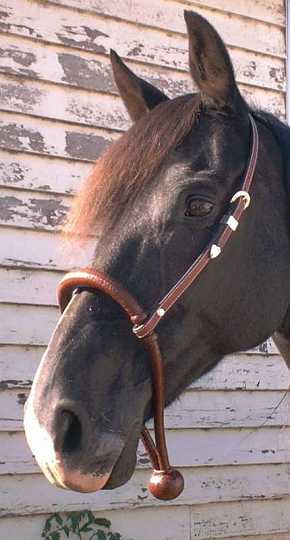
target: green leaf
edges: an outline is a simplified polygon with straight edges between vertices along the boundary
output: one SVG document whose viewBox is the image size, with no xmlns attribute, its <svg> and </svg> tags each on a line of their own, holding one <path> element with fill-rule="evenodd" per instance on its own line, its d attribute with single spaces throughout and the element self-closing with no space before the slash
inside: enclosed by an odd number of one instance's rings
<svg viewBox="0 0 290 540">
<path fill-rule="evenodd" d="M 70 531 L 68 526 L 64 525 L 63 528 L 63 530 L 67 537 L 69 537 Z"/>
<path fill-rule="evenodd" d="M 62 517 L 58 514 L 56 514 L 58 513 L 54 514 L 54 517 L 57 523 L 61 526 L 63 525 L 63 521 Z"/>
<path fill-rule="evenodd" d="M 71 523 L 71 528 L 73 532 L 76 532 L 79 527 L 79 523 L 81 519 L 81 516 L 79 512 L 77 513 L 70 513 L 68 517 L 68 521 L 69 519 Z"/>
<path fill-rule="evenodd" d="M 95 520 L 95 518 L 93 514 L 90 510 L 87 510 L 87 516 L 90 521 L 90 523 L 94 522 Z"/>
<path fill-rule="evenodd" d="M 97 532 L 97 536 L 98 540 L 107 540 L 107 536 L 103 531 L 99 530 Z"/>
<path fill-rule="evenodd" d="M 89 540 L 93 540 L 94 539 L 99 540 L 103 540 L 103 537 L 106 540 L 107 540 L 107 535 L 100 530 L 99 530 L 93 534 L 90 538 Z M 100 536 L 100 533 L 104 535 L 105 536 Z"/>
<path fill-rule="evenodd" d="M 52 532 L 50 536 L 51 538 L 51 540 L 60 540 L 60 533 L 57 531 L 53 531 L 55 532 Z"/>
<path fill-rule="evenodd" d="M 94 530 L 92 529 L 94 528 L 90 527 L 90 523 L 88 522 L 79 529 L 79 532 L 90 532 Z"/>
<path fill-rule="evenodd" d="M 45 523 L 43 531 L 43 533 L 48 533 L 46 532 L 50 531 L 51 527 L 51 518 L 48 518 Z"/>
<path fill-rule="evenodd" d="M 94 518 L 94 523 L 99 526 L 101 526 L 108 529 L 111 527 L 111 522 L 105 518 Z"/>
</svg>

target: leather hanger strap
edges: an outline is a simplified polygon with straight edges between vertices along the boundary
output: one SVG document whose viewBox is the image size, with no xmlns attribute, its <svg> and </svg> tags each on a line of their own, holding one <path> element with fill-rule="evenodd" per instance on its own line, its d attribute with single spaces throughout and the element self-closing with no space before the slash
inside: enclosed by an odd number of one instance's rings
<svg viewBox="0 0 290 540">
<path fill-rule="evenodd" d="M 243 213 L 248 206 L 250 201 L 249 190 L 251 186 L 256 166 L 259 147 L 259 137 L 256 123 L 251 114 L 249 116 L 252 132 L 252 143 L 251 152 L 241 190 L 235 193 L 231 199 L 231 203 L 237 202 L 234 211 L 228 216 L 224 216 L 220 222 L 224 229 L 217 241 L 208 245 L 179 280 L 159 303 L 154 311 L 145 321 L 140 324 L 134 324 L 133 331 L 136 336 L 141 339 L 153 332 L 160 321 L 169 310 L 184 293 L 209 263 L 213 259 L 219 255 L 236 229 Z"/>
</svg>

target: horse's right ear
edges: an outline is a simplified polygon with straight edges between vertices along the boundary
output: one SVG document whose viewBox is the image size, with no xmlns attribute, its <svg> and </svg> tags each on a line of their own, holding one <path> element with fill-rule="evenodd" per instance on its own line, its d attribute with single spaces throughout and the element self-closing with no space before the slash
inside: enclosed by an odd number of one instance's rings
<svg viewBox="0 0 290 540">
<path fill-rule="evenodd" d="M 245 103 L 242 98 L 236 83 L 233 68 L 229 54 L 223 41 L 212 25 L 203 17 L 195 12 L 185 11 L 184 14 L 189 36 L 189 65 L 192 76 L 201 94 L 201 98 L 204 104 L 219 109 L 238 110 L 245 107 Z"/>
<path fill-rule="evenodd" d="M 125 65 L 115 51 L 111 50 L 110 56 L 114 75 L 115 82 L 124 103 L 132 120 L 136 121 L 147 112 L 161 102 L 169 99 L 166 95 L 149 83 L 138 77 Z"/>
</svg>

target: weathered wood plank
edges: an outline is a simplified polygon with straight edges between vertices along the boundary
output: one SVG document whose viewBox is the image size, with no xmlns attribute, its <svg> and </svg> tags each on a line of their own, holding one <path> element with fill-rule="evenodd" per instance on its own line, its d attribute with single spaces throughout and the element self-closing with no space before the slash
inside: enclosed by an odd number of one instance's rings
<svg viewBox="0 0 290 540">
<path fill-rule="evenodd" d="M 285 426 L 290 425 L 290 395 L 283 392 L 278 392 L 234 391 L 206 391 L 196 392 L 192 388 L 183 393 L 179 400 L 170 406 L 166 412 L 166 427 L 171 429 L 210 428 L 259 427 L 263 425 L 269 426 Z"/>
<path fill-rule="evenodd" d="M 122 131 L 127 130 L 131 124 L 121 99 L 117 96 L 100 94 L 96 95 L 91 92 L 53 85 L 48 86 L 38 81 L 25 80 L 14 79 L 0 74 L 0 104 L 1 110 L 20 113 L 72 123 L 95 127 L 106 128 Z"/>
<path fill-rule="evenodd" d="M 32 191 L 38 191 L 47 193 L 51 192 L 61 194 L 71 195 L 77 191 L 81 183 L 89 173 L 92 166 L 90 163 L 43 156 L 34 155 L 32 160 L 31 155 L 23 153 L 13 153 L 4 150 L 0 150 L 0 186 L 9 187 L 16 189 L 26 189 Z"/>
<path fill-rule="evenodd" d="M 188 508 L 172 507 L 170 504 L 169 508 L 160 507 L 152 509 L 139 508 L 134 508 L 133 512 L 129 510 L 115 510 L 95 513 L 96 517 L 105 517 L 113 522 L 112 529 L 114 532 L 121 531 L 123 540 L 148 540 L 148 535 L 159 540 L 189 540 L 189 532 L 188 534 L 189 523 Z M 23 538 L 31 540 L 39 540 L 40 534 L 44 526 L 45 521 L 48 515 L 34 515 L 30 516 L 8 517 L 0 521 L 0 531 L 4 538 L 8 538 L 11 540 L 19 540 L 19 530 L 23 536 Z M 276 525 L 275 531 L 260 535 L 259 533 L 249 536 L 244 534 L 233 537 L 226 536 L 227 540 L 271 540 L 289 540 L 289 532 L 283 533 L 276 532 L 279 527 L 280 512 L 277 509 L 277 503 L 275 503 L 273 517 L 273 524 Z M 255 503 L 251 509 L 250 515 L 253 521 L 257 519 L 256 526 L 256 530 L 259 531 L 259 523 L 258 519 L 264 510 L 269 513 L 271 504 L 271 501 L 262 503 L 262 509 L 257 509 Z M 244 503 L 236 503 L 235 508 L 240 508 L 243 517 Z M 219 517 L 222 521 L 224 517 L 222 510 L 223 505 L 219 505 L 220 512 Z M 211 536 L 207 536 L 205 540 L 216 540 Z M 282 515 L 288 502 L 286 499 Z M 230 511 L 231 503 L 225 508 Z M 146 526 L 140 526 L 144 519 Z M 284 528 L 285 519 L 281 522 Z M 209 512 L 211 507 L 207 507 Z M 190 540 L 194 540 L 193 535 Z M 272 530 L 274 527 L 268 527 Z"/>
<path fill-rule="evenodd" d="M 234 428 L 228 429 L 179 429 L 167 429 L 166 434 L 172 463 L 178 467 L 222 466 L 231 465 L 285 464 L 290 462 L 290 447 L 289 442 L 290 428 L 266 427 L 255 429 L 238 429 Z M 33 459 L 24 437 L 24 432 L 0 432 L 2 454 L 0 467 L 4 475 L 8 472 L 26 473 L 37 472 L 38 468 Z M 138 448 L 138 468 L 147 469 L 151 467 L 150 461 L 141 443 Z M 19 400 L 23 400 L 24 391 L 19 393 Z"/>
<path fill-rule="evenodd" d="M 42 155 L 49 155 L 63 157 L 67 159 L 76 159 L 88 161 L 94 161 L 117 135 L 104 130 L 79 126 L 73 127 L 68 124 L 57 123 L 53 121 L 37 119 L 37 118 L 32 119 L 23 115 L 2 113 L 0 124 L 0 148 L 9 150 L 25 152 Z"/>
<path fill-rule="evenodd" d="M 65 249 L 59 234 L 57 237 L 49 232 L 20 229 L 14 229 L 0 226 L 0 265 L 8 267 L 33 268 L 51 269 L 58 270 L 66 270 L 73 267 L 80 267 L 89 265 L 92 259 L 94 244 L 80 247 L 72 253 Z"/>
<path fill-rule="evenodd" d="M 273 24 L 285 25 L 286 22 L 285 17 L 285 8 L 283 0 L 276 0 L 273 2 L 270 0 L 255 0 L 255 2 L 251 2 L 251 0 L 235 0 L 235 3 L 231 0 L 186 0 L 187 5 L 192 5 L 193 10 L 195 5 L 205 5 L 214 9 L 223 10 L 250 18 L 267 21 Z M 181 3 L 185 3 L 183 0 L 181 0 Z"/>
<path fill-rule="evenodd" d="M 172 509 L 163 507 L 157 508 L 153 512 L 149 509 L 135 507 L 133 512 L 129 510 L 128 511 L 120 510 L 109 511 L 95 514 L 98 518 L 105 517 L 112 522 L 112 531 L 121 533 L 123 540 L 148 540 L 148 534 L 153 538 L 160 540 L 184 540 L 189 538 L 189 510 L 186 508 L 176 507 L 173 512 Z M 46 518 L 42 516 L 38 520 L 27 518 L 24 520 L 19 518 L 15 521 L 20 528 L 16 530 L 12 519 L 2 519 L 0 522 L 0 532 L 4 531 L 4 538 L 8 538 L 11 540 L 19 540 L 19 530 L 24 533 L 22 539 L 39 540 L 42 529 Z M 166 527 L 163 526 L 166 522 Z M 64 498 L 64 491 L 62 495 Z M 24 526 L 21 525 L 22 521 Z"/>
<path fill-rule="evenodd" d="M 285 118 L 285 96 L 281 93 L 270 91 L 265 92 L 262 88 L 252 88 L 248 86 L 240 85 L 241 92 L 243 96 L 246 100 L 249 105 L 253 108 L 263 109 L 273 114 L 282 120 L 286 119 Z"/>
<path fill-rule="evenodd" d="M 57 306 L 56 295 L 55 293 L 58 282 L 63 274 L 62 269 L 57 269 L 47 271 L 44 266 L 40 269 L 37 264 L 32 269 L 28 263 L 27 268 L 4 267 L 1 268 L 1 260 L 0 262 L 0 302 L 22 304 L 33 304 L 40 305 Z M 261 353 L 267 356 L 271 354 L 277 354 L 277 350 L 272 341 L 269 340 L 250 352 L 256 354 Z M 65 250 L 61 238 L 55 238 L 54 249 L 63 250 L 64 260 L 65 262 Z M 256 379 L 255 387 L 259 386 L 259 381 Z M 49 234 L 42 238 L 49 238 Z M 67 259 L 67 264 L 71 264 Z M 241 374 L 243 369 L 241 366 Z M 240 388 L 244 388 L 241 384 Z"/>
<path fill-rule="evenodd" d="M 46 348 L 37 346 L 28 347 L 18 346 L 8 346 L 2 345 L 0 348 L 0 390 L 16 388 L 21 389 L 30 388 L 33 378 L 41 358 Z"/>
<path fill-rule="evenodd" d="M 0 227 L 0 243 L 1 247 L 0 254 L 0 264 L 4 266 L 11 267 L 52 269 L 65 270 L 69 268 L 69 263 L 66 261 L 60 245 L 53 235 L 40 231 L 11 229 L 4 227 Z"/>
<path fill-rule="evenodd" d="M 54 306 L 44 305 L 6 304 L 1 304 L 1 313 L 4 320 L 0 330 L 0 344 L 27 345 L 34 345 L 43 346 L 47 345 L 49 339 L 53 329 L 59 317 L 59 312 L 58 308 Z M 263 344 L 260 350 L 262 353 L 269 349 L 268 344 Z"/>
<path fill-rule="evenodd" d="M 153 27 L 140 26 L 140 19 L 137 26 L 122 20 L 122 24 L 111 18 L 104 18 L 96 14 L 88 14 L 51 5 L 40 3 L 31 3 L 26 0 L 21 2 L 21 12 L 15 0 L 6 0 L 2 10 L 0 25 L 1 31 L 51 43 L 58 43 L 73 48 L 83 49 L 99 53 L 108 53 L 110 48 L 116 48 L 121 55 L 151 63 L 168 66 L 179 66 L 186 62 L 185 55 L 185 24 L 183 18 L 183 6 L 176 4 L 168 4 L 160 17 L 159 28 L 163 19 L 166 26 L 163 32 Z M 206 16 L 221 34 L 227 44 L 235 47 L 258 51 L 266 54 L 285 57 L 285 44 L 284 29 L 261 21 L 249 24 L 247 19 L 237 17 L 230 13 L 223 13 L 206 9 L 201 9 L 197 5 L 196 10 Z M 153 9 L 146 10 L 148 18 L 157 11 L 153 5 Z M 119 5 L 119 16 L 123 12 Z M 135 12 L 130 10 L 134 17 Z"/>
<path fill-rule="evenodd" d="M 255 12 L 256 16 L 254 17 L 248 1 L 248 11 L 245 10 L 245 2 L 242 10 L 240 1 L 239 10 L 235 9 L 233 3 L 227 2 L 227 10 L 216 1 L 213 6 L 206 1 L 204 2 L 191 0 L 179 3 L 172 1 L 166 2 L 166 11 L 153 0 L 146 0 L 146 7 L 141 0 L 110 0 L 110 3 L 103 0 L 86 0 L 80 5 L 78 0 L 47 0 L 52 4 L 60 5 L 99 14 L 113 17 L 123 21 L 127 21 L 163 30 L 169 30 L 172 32 L 184 32 L 182 12 L 184 8 L 188 9 L 188 3 L 192 5 L 192 9 L 210 19 L 217 19 L 218 14 L 222 17 L 226 18 L 230 13 L 232 17 L 239 15 L 243 15 L 250 19 L 253 17 L 253 21 L 248 21 L 249 26 L 254 26 L 259 22 L 264 22 L 265 20 L 257 10 L 257 5 Z M 285 23 L 285 14 L 282 22 L 275 20 L 275 24 L 283 26 Z M 273 24 L 274 20 L 269 17 L 265 19 L 268 23 Z M 265 2 L 259 2 L 258 5 L 265 8 Z M 277 6 L 274 11 L 273 16 L 277 13 Z"/>
<path fill-rule="evenodd" d="M 258 389 L 270 390 L 275 389 L 288 390 L 290 385 L 290 374 L 289 370 L 281 356 L 271 353 L 266 355 L 262 354 L 255 354 L 235 353 L 237 354 L 227 356 L 212 370 L 197 381 L 192 384 L 192 388 L 199 389 L 205 387 L 209 389 L 216 390 L 222 388 L 236 390 L 240 389 L 249 390 L 260 390 Z"/>
<path fill-rule="evenodd" d="M 277 427 L 290 426 L 290 395 L 282 391 L 269 391 L 265 392 L 247 391 L 209 391 L 205 389 L 201 391 L 195 391 L 191 388 L 184 392 L 176 402 L 166 409 L 165 424 L 167 429 L 224 428 L 259 428 L 264 425 L 268 427 L 273 426 Z M 27 391 L 18 388 L 0 392 L 0 410 L 4 411 L 4 415 L 0 420 L 0 431 L 11 430 L 23 430 L 23 407 Z M 4 387 L 5 383 L 0 381 L 0 389 Z M 149 426 L 153 427 L 151 421 Z"/>
<path fill-rule="evenodd" d="M 14 303 L 19 304 L 33 304 L 40 305 L 57 306 L 56 288 L 63 274 L 62 272 L 55 271 L 10 269 L 0 267 L 0 302 Z"/>
<path fill-rule="evenodd" d="M 106 129 L 109 125 L 111 130 L 122 131 L 127 130 L 131 124 L 124 106 L 119 98 L 107 95 L 94 95 L 83 90 L 79 90 L 57 86 L 48 86 L 36 81 L 12 80 L 0 74 L 0 110 L 32 115 L 39 117 L 92 127 Z M 284 115 L 284 95 L 280 93 L 267 91 L 265 100 L 264 97 L 265 91 L 258 89 L 254 92 L 252 88 L 243 88 L 243 93 L 250 103 L 261 103 L 273 113 L 280 117 Z"/>
<path fill-rule="evenodd" d="M 2 149 L 0 161 L 0 184 L 12 187 L 34 188 L 41 191 L 53 191 L 57 193 L 72 193 L 88 173 L 91 165 L 83 161 L 74 161 L 74 158 L 81 160 L 89 160 L 93 161 L 112 139 L 112 135 L 102 132 L 99 136 L 80 126 L 74 128 L 39 119 L 32 120 L 22 116 L 15 115 L 15 121 L 10 114 L 2 114 L 2 118 L 7 120 L 0 125 L 0 145 Z M 269 96 L 269 110 L 281 117 L 285 115 L 285 104 L 282 95 L 277 94 L 273 99 Z M 256 92 L 254 97 L 250 95 L 251 104 L 258 106 L 264 101 L 263 96 Z M 67 164 L 56 156 L 69 158 Z M 20 155 L 11 154 L 9 150 L 16 150 Z M 32 161 L 30 153 L 39 153 L 34 156 Z M 50 160 L 41 161 L 47 156 Z M 28 157 L 25 152 L 29 153 Z"/>
<path fill-rule="evenodd" d="M 250 354 L 238 353 L 234 355 L 225 357 L 214 369 L 202 377 L 190 386 L 197 391 L 210 390 L 221 390 L 225 391 L 242 389 L 245 390 L 254 390 L 258 392 L 268 390 L 278 390 L 283 391 L 288 390 L 289 386 L 290 373 L 284 361 L 278 355 L 265 356 L 261 354 Z M 40 360 L 45 350 L 44 346 L 1 345 L 0 348 L 0 388 L 8 388 L 13 389 L 30 387 L 30 385 Z"/>
<path fill-rule="evenodd" d="M 258 534 L 253 536 L 244 535 L 239 539 L 242 540 L 289 540 L 289 533 L 279 533 L 275 532 L 274 538 L 272 533 L 268 534 L 261 534 L 263 535 Z M 229 537 L 225 537 L 229 540 L 237 540 L 237 537 L 231 537 L 233 536 Z M 214 539 L 209 539 L 212 540 L 216 540 Z"/>
<path fill-rule="evenodd" d="M 175 2 L 167 2 L 165 11 L 162 5 L 159 5 L 153 0 L 146 1 L 146 7 L 142 0 L 110 0 L 109 3 L 104 0 L 86 0 L 79 4 L 79 0 L 48 0 L 50 4 L 60 5 L 100 14 L 135 23 L 168 30 L 182 32 L 182 27 L 180 22 L 175 20 L 178 16 L 182 7 L 188 9 L 188 4 L 192 4 L 192 9 L 197 11 L 209 18 L 216 15 L 209 10 L 220 11 L 234 15 L 241 15 L 254 20 L 247 22 L 253 25 L 257 24 L 253 21 L 264 21 L 283 26 L 285 25 L 285 12 L 284 7 L 281 1 L 271 8 L 268 0 L 259 0 L 254 4 L 254 8 L 249 12 L 249 1 L 239 0 L 234 4 L 229 0 L 222 0 L 221 2 L 217 0 L 194 0 L 178 1 L 181 5 L 177 6 Z"/>
<path fill-rule="evenodd" d="M 249 502 L 245 501 L 238 503 L 217 504 L 209 506 L 205 505 L 199 508 L 194 506 L 191 511 L 191 540 L 197 539 L 204 540 L 233 537 L 239 540 L 245 536 L 252 534 L 269 534 L 271 540 L 276 538 L 276 533 L 285 532 L 290 533 L 290 525 L 289 498 L 273 501 L 257 501 Z"/>
<path fill-rule="evenodd" d="M 32 79 L 38 79 L 63 85 L 76 87 L 113 94 L 117 93 L 113 79 L 111 65 L 108 57 L 85 51 L 69 51 L 60 45 L 46 44 L 39 42 L 31 43 L 24 38 L 2 34 L 0 38 L 0 72 Z M 238 82 L 280 91 L 286 91 L 285 60 L 278 58 L 266 56 L 254 51 L 250 53 L 233 47 L 230 51 Z M 186 93 L 191 93 L 193 84 L 189 75 L 187 65 L 180 66 L 178 71 L 159 66 L 153 66 L 143 63 L 133 62 L 128 58 L 127 63 L 136 73 L 159 87 L 171 97 Z M 181 66 L 184 71 L 179 70 Z"/>
<path fill-rule="evenodd" d="M 63 46 L 37 42 L 30 43 L 27 39 L 3 33 L 0 37 L 0 71 L 7 74 L 22 76 L 31 79 L 39 79 L 67 86 L 77 87 L 116 95 L 117 91 L 113 79 L 110 61 L 108 57 L 95 53 L 84 51 L 70 50 Z M 139 64 L 128 59 L 128 65 L 136 72 L 164 90 L 171 98 L 181 94 L 192 92 L 192 83 L 188 73 L 154 65 L 154 70 L 150 64 Z M 256 60 L 256 69 L 251 69 L 250 77 L 254 80 L 261 78 L 265 77 L 264 86 L 280 89 L 280 83 L 277 87 L 279 73 L 281 78 L 284 67 L 284 60 L 272 57 L 268 58 L 258 54 Z M 246 56 L 245 61 L 241 60 L 241 65 L 246 77 L 249 69 L 249 63 Z M 272 77 L 269 69 L 272 67 L 277 70 L 277 81 Z"/>
<path fill-rule="evenodd" d="M 1 313 L 2 323 L 0 329 L 0 344 L 47 345 L 49 337 L 52 333 L 59 317 L 59 310 L 55 307 L 42 307 L 26 305 L 1 304 Z"/>
<path fill-rule="evenodd" d="M 97 513 L 95 517 L 103 517 L 105 516 L 113 522 L 113 526 L 112 530 L 116 532 L 122 529 L 122 540 L 148 540 L 148 533 L 159 540 L 189 540 L 188 524 L 189 520 L 187 513 L 188 509 L 184 507 L 184 513 L 180 518 L 180 531 L 176 530 L 175 521 L 172 525 L 172 518 L 177 519 L 175 515 L 177 508 L 171 506 L 166 510 L 171 517 L 169 521 L 164 507 L 149 509 L 145 512 L 144 508 L 138 509 L 139 501 L 133 511 L 115 510 Z M 39 540 L 40 534 L 49 515 L 44 515 L 35 515 L 3 518 L 0 522 L 0 533 L 3 537 L 12 540 L 19 540 L 19 530 L 24 538 L 31 540 Z M 271 533 L 266 535 L 242 536 L 238 540 L 289 540 L 289 533 L 275 533 L 275 537 Z M 143 519 L 146 521 L 146 527 L 140 526 Z M 237 537 L 227 537 L 227 540 L 237 540 Z M 214 540 L 212 537 L 206 540 Z M 150 516 L 154 516 L 153 521 Z M 170 535 L 174 533 L 174 538 Z"/>
<path fill-rule="evenodd" d="M 272 533 L 268 534 L 261 534 L 263 535 L 258 534 L 253 536 L 243 535 L 241 539 L 239 540 L 289 540 L 289 533 L 279 533 L 275 532 L 274 538 Z M 237 540 L 237 537 L 231 537 L 233 536 L 229 537 L 225 537 L 229 540 Z M 216 540 L 214 539 L 209 539 L 212 540 Z"/>
<path fill-rule="evenodd" d="M 51 231 L 60 231 L 71 202 L 71 197 L 58 195 L 54 194 L 23 192 L 19 190 L 15 191 L 14 189 L 0 188 L 0 225 L 11 226 L 15 227 L 28 228 Z"/>
<path fill-rule="evenodd" d="M 266 465 L 262 466 L 250 466 L 226 467 L 222 469 L 215 467 L 208 468 L 183 469 L 185 480 L 185 490 L 177 500 L 165 503 L 157 502 L 146 489 L 149 478 L 148 472 L 143 470 L 137 470 L 131 481 L 124 486 L 111 492 L 106 492 L 91 494 L 78 494 L 70 492 L 65 493 L 49 485 L 43 476 L 35 473 L 31 479 L 28 475 L 16 475 L 13 479 L 2 475 L 0 491 L 2 506 L 2 515 L 6 513 L 9 507 L 15 514 L 20 513 L 26 514 L 29 510 L 34 514 L 55 511 L 62 511 L 65 507 L 68 511 L 84 509 L 88 506 L 94 510 L 108 510 L 117 508 L 128 509 L 138 506 L 143 508 L 169 505 L 173 506 L 207 504 L 219 501 L 225 502 L 229 501 L 289 496 L 289 486 L 290 474 L 288 465 Z M 43 494 L 39 498 L 39 493 Z"/>
</svg>

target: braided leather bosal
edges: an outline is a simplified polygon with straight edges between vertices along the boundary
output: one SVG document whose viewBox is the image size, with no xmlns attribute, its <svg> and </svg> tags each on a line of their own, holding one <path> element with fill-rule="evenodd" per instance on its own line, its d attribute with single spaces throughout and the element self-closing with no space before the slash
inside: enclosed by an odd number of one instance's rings
<svg viewBox="0 0 290 540">
<path fill-rule="evenodd" d="M 253 117 L 249 115 L 252 132 L 252 142 L 251 151 L 241 190 L 235 193 L 230 201 L 230 205 L 235 204 L 233 212 L 224 216 L 220 223 L 222 231 L 217 239 L 206 247 L 185 273 L 158 304 L 156 309 L 148 316 L 133 296 L 121 285 L 103 273 L 92 268 L 88 268 L 66 274 L 59 284 L 57 291 L 59 305 L 62 312 L 68 304 L 75 288 L 88 288 L 101 291 L 109 296 L 122 307 L 133 325 L 133 331 L 137 338 L 142 339 L 147 350 L 151 361 L 152 375 L 155 443 L 148 430 L 144 427 L 141 434 L 144 445 L 150 457 L 154 470 L 149 486 L 150 492 L 159 499 L 168 500 L 178 497 L 183 490 L 184 482 L 181 473 L 170 465 L 167 449 L 164 426 L 164 414 L 165 398 L 163 361 L 158 342 L 158 337 L 154 330 L 162 318 L 194 281 L 211 260 L 217 257 L 221 252 L 237 227 L 242 214 L 249 205 L 250 201 L 249 190 L 251 186 L 256 166 L 259 146 L 259 138 L 256 124 Z"/>
</svg>

